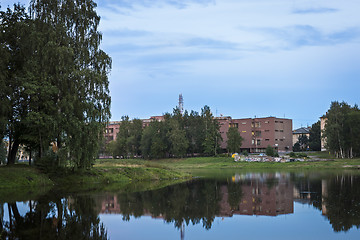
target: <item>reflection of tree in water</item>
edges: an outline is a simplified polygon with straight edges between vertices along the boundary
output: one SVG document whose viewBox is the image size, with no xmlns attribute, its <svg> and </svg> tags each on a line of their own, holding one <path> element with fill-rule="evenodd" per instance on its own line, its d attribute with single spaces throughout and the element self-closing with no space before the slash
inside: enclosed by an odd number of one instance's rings
<svg viewBox="0 0 360 240">
<path fill-rule="evenodd" d="M 88 196 L 81 196 L 65 199 L 47 196 L 45 196 L 37 201 L 29 201 L 29 211 L 23 216 L 20 215 L 16 203 L 7 203 L 10 218 L 6 222 L 2 222 L 1 226 L 4 230 L 0 236 L 5 239 L 61 239 L 92 239 L 94 240 L 107 239 L 107 234 L 104 227 L 100 222 L 99 218 L 94 208 L 94 200 Z"/>
<path fill-rule="evenodd" d="M 239 204 L 243 195 L 242 189 L 242 185 L 238 183 L 229 182 L 227 186 L 228 192 L 228 202 L 230 206 L 233 210 L 238 210 L 239 208 Z"/>
<path fill-rule="evenodd" d="M 328 182 L 327 197 L 325 198 L 326 206 L 326 215 L 333 227 L 334 231 L 338 232 L 341 231 L 347 231 L 355 225 L 358 229 L 360 226 L 360 190 L 359 186 L 360 178 L 359 176 L 346 176 L 342 175 L 332 179 Z"/>
<path fill-rule="evenodd" d="M 219 203 L 221 199 L 220 188 L 220 183 L 216 181 L 204 181 L 189 182 L 168 187 L 152 191 L 133 193 L 124 193 L 119 195 L 120 207 L 124 220 L 129 220 L 131 215 L 135 217 L 139 217 L 143 215 L 147 212 L 153 216 L 157 217 L 161 216 L 167 223 L 174 222 L 176 228 L 180 229 L 184 221 L 187 226 L 190 222 L 195 225 L 202 222 L 204 229 L 210 229 L 214 220 L 220 209 Z"/>
</svg>

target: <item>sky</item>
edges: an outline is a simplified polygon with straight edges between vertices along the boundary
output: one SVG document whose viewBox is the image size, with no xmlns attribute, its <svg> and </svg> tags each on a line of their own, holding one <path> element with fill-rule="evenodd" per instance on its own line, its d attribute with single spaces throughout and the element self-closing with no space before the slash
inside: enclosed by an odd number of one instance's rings
<svg viewBox="0 0 360 240">
<path fill-rule="evenodd" d="M 184 108 L 189 111 L 194 110 L 200 112 L 203 105 L 209 105 L 215 117 L 221 115 L 242 118 L 275 116 L 293 119 L 293 129 L 315 123 L 329 108 L 332 101 L 344 101 L 352 105 L 360 103 L 360 0 L 354 0 L 222 0 L 98 0 L 97 12 L 101 17 L 99 29 L 103 33 L 102 49 L 112 57 L 112 70 L 109 76 L 110 83 L 112 120 L 120 120 L 121 116 L 127 115 L 131 118 L 146 118 L 172 111 L 178 105 L 178 97 L 181 92 L 184 99 Z M 18 1 L 0 0 L 3 8 Z M 26 6 L 29 0 L 21 0 Z"/>
</svg>

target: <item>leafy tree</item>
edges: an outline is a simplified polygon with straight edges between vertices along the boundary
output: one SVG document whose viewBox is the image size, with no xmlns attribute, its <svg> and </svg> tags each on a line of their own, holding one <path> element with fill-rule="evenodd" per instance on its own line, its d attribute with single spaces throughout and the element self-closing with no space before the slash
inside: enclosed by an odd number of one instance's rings
<svg viewBox="0 0 360 240">
<path fill-rule="evenodd" d="M 360 140 L 360 131 L 359 127 L 360 119 L 360 111 L 357 105 L 353 107 L 344 102 L 341 103 L 337 102 L 332 102 L 329 110 L 326 115 L 327 121 L 326 120 L 324 135 L 326 139 L 326 144 L 328 149 L 336 156 L 342 158 L 348 157 L 352 158 L 360 155 L 360 151 L 358 147 Z"/>
<path fill-rule="evenodd" d="M 186 133 L 189 143 L 189 153 L 193 154 L 196 153 L 203 153 L 203 144 L 205 137 L 205 125 L 203 119 L 199 114 L 198 112 L 192 111 L 188 117 L 187 122 Z M 187 116 L 186 113 L 185 111 L 185 116 Z"/>
<path fill-rule="evenodd" d="M 127 147 L 131 156 L 136 156 L 141 155 L 141 149 L 140 151 L 141 142 L 141 138 L 143 130 L 142 125 L 142 121 L 139 119 L 133 119 L 132 122 L 129 127 L 129 137 L 127 140 Z"/>
<path fill-rule="evenodd" d="M 296 152 L 300 152 L 301 150 L 301 148 L 299 142 L 296 142 L 293 147 L 293 151 Z"/>
<path fill-rule="evenodd" d="M 227 133 L 227 139 L 228 137 L 227 144 L 227 148 L 230 153 L 232 153 L 239 152 L 242 144 L 243 139 L 240 134 L 237 128 L 231 127 L 230 127 Z"/>
<path fill-rule="evenodd" d="M 273 157 L 276 156 L 276 152 L 274 148 L 269 145 L 268 145 L 266 149 L 266 155 L 269 156 Z"/>
<path fill-rule="evenodd" d="M 308 137 L 305 135 L 301 135 L 300 137 L 299 135 L 298 142 L 299 144 L 302 151 L 308 150 L 307 149 L 309 141 Z"/>
<path fill-rule="evenodd" d="M 5 54 L 1 61 L 1 68 L 6 70 L 0 77 L 5 80 L 4 88 L 1 99 L 2 103 L 0 125 L 1 134 L 8 136 L 10 147 L 8 158 L 8 164 L 13 164 L 20 144 L 24 144 L 30 149 L 37 149 L 37 155 L 40 160 L 48 150 L 50 143 L 56 142 L 57 150 L 54 164 L 71 166 L 75 169 L 90 167 L 95 158 L 104 126 L 110 116 L 110 100 L 107 75 L 111 65 L 111 60 L 99 47 L 101 39 L 101 35 L 97 29 L 100 20 L 95 11 L 96 4 L 91 0 L 52 0 L 46 1 L 32 0 L 30 4 L 30 17 L 25 11 L 24 7 L 15 4 L 13 12 L 9 9 L 5 12 L 1 12 L 0 30 L 1 46 L 0 51 Z"/>
<path fill-rule="evenodd" d="M 312 151 L 320 151 L 321 149 L 321 136 L 320 121 L 319 121 L 315 123 L 314 123 L 311 128 L 310 131 L 309 142 L 309 146 Z"/>
<path fill-rule="evenodd" d="M 205 105 L 202 109 L 201 117 L 202 117 L 204 122 L 205 128 L 204 130 L 205 136 L 204 140 L 202 144 L 204 148 L 204 153 L 210 155 L 216 155 L 218 151 L 219 147 L 219 142 L 222 140 L 221 135 L 219 130 L 220 126 L 218 122 L 213 116 L 209 107 Z"/>
<path fill-rule="evenodd" d="M 130 124 L 129 117 L 127 116 L 123 116 L 121 119 L 121 123 L 119 127 L 119 131 L 117 135 L 116 143 L 116 147 L 115 151 L 116 155 L 121 156 L 122 156 L 127 159 L 129 151 L 128 146 L 128 140 L 130 136 Z"/>
<path fill-rule="evenodd" d="M 143 133 L 141 141 L 141 149 L 143 157 L 146 158 L 150 159 L 157 158 L 162 158 L 166 156 L 168 151 L 168 146 L 166 140 L 166 136 L 167 132 L 166 132 L 164 127 L 165 127 L 163 122 L 159 122 L 155 120 L 150 123 L 150 125 L 143 130 Z"/>
<path fill-rule="evenodd" d="M 186 133 L 185 130 L 180 129 L 179 123 L 178 123 L 177 119 L 171 119 L 170 122 L 171 129 L 168 133 L 168 137 L 170 144 L 170 153 L 177 157 L 182 157 L 186 155 L 186 153 L 188 146 L 188 141 L 186 137 Z"/>
</svg>

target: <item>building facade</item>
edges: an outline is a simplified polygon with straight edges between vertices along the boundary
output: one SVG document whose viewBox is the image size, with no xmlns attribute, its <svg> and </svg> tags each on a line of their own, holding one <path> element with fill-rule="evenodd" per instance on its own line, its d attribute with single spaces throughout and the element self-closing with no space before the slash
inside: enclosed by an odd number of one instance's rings
<svg viewBox="0 0 360 240">
<path fill-rule="evenodd" d="M 230 117 L 219 117 L 217 119 L 220 125 L 220 132 L 222 137 L 221 148 L 226 150 L 227 146 L 227 133 L 230 127 L 234 127 L 238 129 L 238 131 L 243 139 L 241 150 L 243 151 L 245 150 L 251 153 L 264 152 L 269 145 L 274 148 L 280 152 L 285 152 L 292 151 L 292 120 L 290 119 L 270 117 L 262 118 L 255 118 L 233 119 Z"/>
<path fill-rule="evenodd" d="M 326 146 L 326 138 L 324 136 L 325 127 L 327 119 L 326 115 L 325 115 L 321 117 L 320 116 L 320 121 L 321 137 L 321 151 L 327 151 Z"/>
<path fill-rule="evenodd" d="M 303 127 L 295 130 L 293 130 L 293 142 L 292 140 L 293 146 L 297 141 L 298 143 L 299 137 L 304 136 L 306 136 L 309 140 L 311 127 Z"/>
</svg>

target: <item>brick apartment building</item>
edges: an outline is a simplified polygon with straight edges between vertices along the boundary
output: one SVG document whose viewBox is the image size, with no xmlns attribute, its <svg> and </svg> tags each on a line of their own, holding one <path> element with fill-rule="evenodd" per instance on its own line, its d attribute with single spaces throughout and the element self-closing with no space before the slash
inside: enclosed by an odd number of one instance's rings
<svg viewBox="0 0 360 240">
<path fill-rule="evenodd" d="M 236 127 L 244 140 L 241 147 L 241 150 L 246 150 L 249 152 L 265 152 L 266 147 L 269 145 L 281 152 L 286 151 L 292 151 L 292 120 L 288 119 L 271 117 L 263 118 L 255 118 L 233 119 L 230 117 L 218 117 L 217 119 L 220 125 L 220 132 L 223 140 L 221 143 L 221 148 L 226 150 L 227 144 L 227 134 L 229 127 Z M 107 143 L 116 139 L 121 121 L 111 121 L 105 131 L 105 137 Z M 150 118 L 142 120 L 144 127 L 148 126 L 152 120 L 162 121 L 164 120 L 164 116 L 154 116 Z"/>
<path fill-rule="evenodd" d="M 221 143 L 221 148 L 226 150 L 227 144 L 227 134 L 229 127 L 233 127 L 237 128 L 239 132 L 243 139 L 241 150 L 245 150 L 252 153 L 255 152 L 265 152 L 267 146 L 269 145 L 281 152 L 292 151 L 292 120 L 290 119 L 270 117 L 262 118 L 255 118 L 233 119 L 230 117 L 218 117 L 217 119 L 220 124 L 220 132 L 223 140 Z"/>
</svg>

